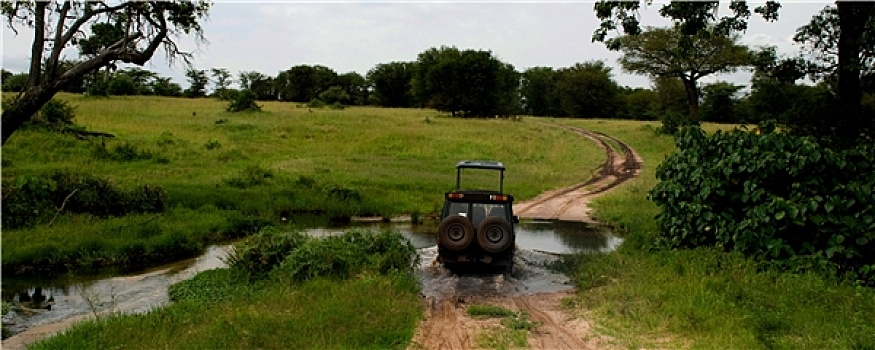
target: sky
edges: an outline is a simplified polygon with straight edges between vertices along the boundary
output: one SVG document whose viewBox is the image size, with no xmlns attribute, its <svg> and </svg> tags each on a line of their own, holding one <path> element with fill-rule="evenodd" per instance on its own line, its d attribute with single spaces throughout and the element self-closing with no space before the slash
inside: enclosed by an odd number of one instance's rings
<svg viewBox="0 0 875 350">
<path fill-rule="evenodd" d="M 198 43 L 187 36 L 179 39 L 180 49 L 194 53 L 194 69 L 226 68 L 236 78 L 240 71 L 256 71 L 272 76 L 297 65 L 323 65 L 339 73 L 356 72 L 364 76 L 378 64 L 399 61 L 415 61 L 418 54 L 431 48 L 452 45 L 460 49 L 488 50 L 501 61 L 511 64 L 520 72 L 532 67 L 544 66 L 558 69 L 589 61 L 600 60 L 611 66 L 614 78 L 621 86 L 650 87 L 649 77 L 623 72 L 617 63 L 620 53 L 607 50 L 603 43 L 591 43 L 591 35 L 600 23 L 593 13 L 593 2 L 453 2 L 412 2 L 240 1 L 234 2 L 216 1 L 210 11 L 210 17 L 203 23 L 204 35 L 209 43 Z M 797 56 L 800 48 L 791 41 L 795 30 L 808 22 L 813 15 L 830 3 L 822 1 L 783 2 L 778 22 L 766 22 L 754 14 L 751 18 L 748 30 L 741 35 L 741 42 L 751 47 L 776 46 L 782 55 Z M 27 71 L 32 35 L 30 31 L 19 28 L 19 35 L 3 25 L 2 68 L 16 73 Z M 162 54 L 154 57 L 143 68 L 171 78 L 185 89 L 190 85 L 185 76 L 186 67 L 180 62 L 171 65 Z M 650 26 L 667 26 L 669 22 L 658 16 L 658 7 L 665 1 L 655 1 L 653 5 L 641 11 L 641 23 Z M 741 85 L 749 85 L 749 71 L 704 78 L 703 82 L 726 81 Z M 78 57 L 78 49 L 67 48 L 64 55 L 70 59 Z M 728 14 L 729 10 L 723 7 L 718 14 Z"/>
</svg>

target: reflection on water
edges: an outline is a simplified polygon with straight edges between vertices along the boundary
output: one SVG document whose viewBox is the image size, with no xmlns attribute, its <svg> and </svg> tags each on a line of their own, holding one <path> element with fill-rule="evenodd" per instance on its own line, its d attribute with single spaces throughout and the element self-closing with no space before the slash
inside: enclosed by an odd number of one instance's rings
<svg viewBox="0 0 875 350">
<path fill-rule="evenodd" d="M 170 285 L 191 278 L 199 272 L 225 266 L 224 260 L 227 246 L 211 246 L 202 256 L 131 274 L 79 276 L 59 276 L 51 279 L 4 277 L 2 283 L 2 299 L 11 303 L 13 312 L 3 317 L 4 327 L 16 334 L 32 326 L 58 322 L 96 312 L 111 311 L 130 313 L 142 313 L 169 302 L 168 289 Z M 516 225 L 518 256 L 524 257 L 531 252 L 561 254 L 581 252 L 601 252 L 614 250 L 623 240 L 613 236 L 607 228 L 579 223 L 539 222 L 531 221 Z M 375 223 L 348 223 L 340 225 L 325 224 L 315 228 L 304 229 L 308 234 L 319 237 L 340 234 L 353 228 L 363 228 L 373 230 L 397 230 L 410 240 L 421 255 L 435 246 L 438 222 L 420 223 Z M 533 286 L 511 284 L 512 288 L 537 289 Z"/>
</svg>

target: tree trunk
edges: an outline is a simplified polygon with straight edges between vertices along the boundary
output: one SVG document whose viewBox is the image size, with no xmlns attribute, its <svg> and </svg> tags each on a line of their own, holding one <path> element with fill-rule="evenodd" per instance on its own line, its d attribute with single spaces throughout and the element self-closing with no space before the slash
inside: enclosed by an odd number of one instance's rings
<svg viewBox="0 0 875 350">
<path fill-rule="evenodd" d="M 14 132 L 32 117 L 44 104 L 48 102 L 57 91 L 37 86 L 26 87 L 26 89 L 14 102 L 9 105 L 9 108 L 2 111 L 2 141 L 0 144 L 4 145 Z"/>
<path fill-rule="evenodd" d="M 859 43 L 862 32 L 869 15 L 863 11 L 870 4 L 839 1 L 835 3 L 838 7 L 840 32 L 838 46 L 838 93 L 842 103 L 846 106 L 859 106 L 862 94 L 860 86 L 860 63 L 859 59 L 860 51 Z"/>
<path fill-rule="evenodd" d="M 689 107 L 689 124 L 699 124 L 699 97 L 696 80 L 691 79 L 685 76 L 682 76 L 681 79 L 683 83 L 685 90 Z"/>
<path fill-rule="evenodd" d="M 875 3 L 863 2 L 836 1 L 839 17 L 838 68 L 838 95 L 842 110 L 840 114 L 844 116 L 842 121 L 836 124 L 842 137 L 853 139 L 867 126 L 873 123 L 872 117 L 863 115 L 861 108 L 862 89 L 860 75 L 862 64 L 860 60 L 861 49 L 860 44 L 862 36 L 866 29 L 867 23 L 875 13 Z"/>
</svg>

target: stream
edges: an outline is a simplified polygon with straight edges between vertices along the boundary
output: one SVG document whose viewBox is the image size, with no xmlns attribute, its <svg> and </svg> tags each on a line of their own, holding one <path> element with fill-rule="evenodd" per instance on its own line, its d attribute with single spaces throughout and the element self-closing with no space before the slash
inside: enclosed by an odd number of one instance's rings
<svg viewBox="0 0 875 350">
<path fill-rule="evenodd" d="M 520 294 L 573 289 L 568 277 L 548 271 L 543 265 L 556 260 L 563 254 L 601 252 L 613 251 L 622 243 L 622 239 L 614 236 L 608 228 L 581 223 L 545 221 L 524 221 L 515 226 L 517 250 L 513 275 L 496 275 L 458 276 L 446 270 L 436 262 L 436 221 L 423 224 L 399 223 L 354 223 L 305 229 L 310 236 L 324 236 L 340 234 L 352 228 L 361 227 L 376 230 L 397 230 L 410 240 L 418 252 L 421 260 L 416 274 L 422 285 L 422 294 L 427 297 L 468 290 L 476 293 Z M 97 312 L 143 313 L 169 303 L 168 289 L 172 284 L 191 278 L 201 271 L 224 267 L 224 258 L 230 245 L 213 245 L 200 256 L 133 273 L 80 276 L 69 275 L 57 276 L 49 279 L 4 277 L 2 281 L 2 299 L 12 305 L 11 312 L 3 316 L 3 327 L 13 335 L 33 327 L 63 322 L 92 315 Z"/>
</svg>

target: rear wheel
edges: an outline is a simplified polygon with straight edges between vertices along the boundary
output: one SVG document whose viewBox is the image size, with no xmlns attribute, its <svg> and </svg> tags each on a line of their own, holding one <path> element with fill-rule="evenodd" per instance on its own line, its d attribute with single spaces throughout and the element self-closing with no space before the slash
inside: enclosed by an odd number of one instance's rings
<svg viewBox="0 0 875 350">
<path fill-rule="evenodd" d="M 475 235 L 473 226 L 467 218 L 462 216 L 448 216 L 440 223 L 439 232 L 440 245 L 454 251 L 459 251 L 468 247 L 472 242 Z"/>
<path fill-rule="evenodd" d="M 482 249 L 488 252 L 495 253 L 499 253 L 504 251 L 511 247 L 513 243 L 513 229 L 510 223 L 500 217 L 489 217 L 482 221 L 477 230 L 477 236 L 478 242 Z"/>
</svg>

